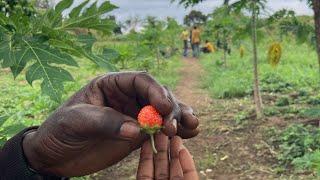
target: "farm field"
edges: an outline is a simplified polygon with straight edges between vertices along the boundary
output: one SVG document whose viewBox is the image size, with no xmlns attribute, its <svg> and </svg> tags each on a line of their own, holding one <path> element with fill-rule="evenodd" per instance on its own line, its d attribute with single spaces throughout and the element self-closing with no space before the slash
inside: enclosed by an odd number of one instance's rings
<svg viewBox="0 0 320 180">
<path fill-rule="evenodd" d="M 136 13 L 144 9 L 122 1 L 110 1 L 46 0 L 20 1 L 0 0 L 0 170 L 0 179 L 18 179 L 23 177 L 18 173 L 7 175 L 11 167 L 2 164 L 11 164 L 8 151 L 12 137 L 28 127 L 40 127 L 25 134 L 19 143 L 15 143 L 25 161 L 20 162 L 27 167 L 43 170 L 43 177 L 45 173 L 79 179 L 111 180 L 156 179 L 168 179 L 176 173 L 181 173 L 178 179 L 199 180 L 278 179 L 282 180 L 320 179 L 320 0 L 298 1 L 291 7 L 268 0 L 225 0 L 213 5 L 207 0 L 175 0 L 164 3 L 148 2 L 146 6 L 156 12 L 163 7 L 168 14 L 173 10 L 177 15 L 168 16 L 144 14 L 140 16 L 130 16 L 122 12 L 129 9 Z M 160 130 L 169 142 L 159 141 Z M 297 7 L 302 5 L 306 9 L 304 13 Z M 181 142 L 177 137 L 172 138 L 170 134 L 184 138 Z M 131 72 L 145 72 L 134 76 Z M 150 109 L 140 115 L 146 106 Z M 145 142 L 150 143 L 149 149 L 145 146 Z M 173 109 L 166 107 L 169 102 Z"/>
</svg>

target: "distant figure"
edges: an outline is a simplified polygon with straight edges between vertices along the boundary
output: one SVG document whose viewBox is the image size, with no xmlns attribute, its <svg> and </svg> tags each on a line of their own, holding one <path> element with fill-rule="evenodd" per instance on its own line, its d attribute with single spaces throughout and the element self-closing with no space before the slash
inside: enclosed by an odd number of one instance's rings
<svg viewBox="0 0 320 180">
<path fill-rule="evenodd" d="M 201 35 L 200 31 L 197 26 L 194 26 L 193 30 L 192 30 L 191 45 L 192 43 L 193 57 L 194 57 L 198 58 L 200 54 L 200 33 Z"/>
<path fill-rule="evenodd" d="M 184 30 L 181 34 L 181 38 L 183 41 L 183 56 L 186 57 L 188 56 L 188 46 L 189 34 L 188 30 Z"/>
<path fill-rule="evenodd" d="M 211 53 L 215 51 L 215 48 L 212 43 L 210 43 L 207 39 L 205 45 L 201 50 L 203 53 Z"/>
</svg>

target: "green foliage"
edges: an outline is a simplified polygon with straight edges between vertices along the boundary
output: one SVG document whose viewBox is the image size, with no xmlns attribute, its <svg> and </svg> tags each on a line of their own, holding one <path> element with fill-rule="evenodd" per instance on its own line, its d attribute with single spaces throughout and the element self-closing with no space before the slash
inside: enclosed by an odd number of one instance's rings
<svg viewBox="0 0 320 180">
<path fill-rule="evenodd" d="M 193 6 L 193 5 L 203 1 L 205 0 L 171 0 L 173 3 L 173 1 L 177 1 L 181 4 L 185 5 L 185 7 Z"/>
<path fill-rule="evenodd" d="M 104 2 L 98 8 L 96 2 L 87 8 L 88 0 L 71 10 L 69 17 L 63 17 L 62 12 L 73 4 L 73 0 L 63 0 L 58 3 L 54 9 L 50 9 L 43 14 L 37 13 L 37 15 L 31 17 L 19 11 L 12 11 L 8 17 L 0 13 L 0 37 L 1 41 L 0 46 L 0 61 L 3 68 L 10 67 L 14 77 L 21 73 L 26 68 L 26 79 L 31 86 L 34 81 L 38 80 L 42 81 L 41 86 L 43 93 L 49 95 L 54 101 L 60 101 L 64 82 L 73 80 L 71 74 L 60 65 L 77 66 L 77 63 L 73 57 L 84 57 L 104 68 L 114 69 L 106 57 L 96 56 L 91 50 L 93 43 L 92 38 L 87 39 L 79 38 L 72 32 L 77 29 L 81 28 L 90 29 L 106 33 L 110 33 L 115 23 L 107 18 L 101 18 L 102 15 L 117 8 L 109 2 Z"/>
<path fill-rule="evenodd" d="M 306 155 L 309 156 L 308 154 L 313 153 L 320 148 L 320 130 L 315 127 L 299 125 L 291 125 L 282 132 L 274 133 L 272 138 L 273 142 L 272 142 L 279 152 L 277 157 L 280 163 L 286 167 L 291 165 L 298 164 L 299 160 L 296 160 Z"/>
<path fill-rule="evenodd" d="M 36 13 L 35 12 L 33 5 L 29 2 L 31 1 L 25 0 L 0 0 L 0 11 L 6 15 L 8 15 L 9 16 L 18 12 L 23 14 L 27 16 L 32 16 Z"/>
<path fill-rule="evenodd" d="M 315 152 L 305 154 L 303 157 L 301 157 L 294 159 L 292 163 L 296 169 L 300 170 L 315 171 L 319 177 L 320 173 L 320 150 L 313 151 Z"/>
<path fill-rule="evenodd" d="M 259 62 L 259 69 L 261 80 L 260 82 L 261 86 L 261 91 L 265 93 L 279 93 L 288 95 L 288 93 L 295 91 L 300 92 L 300 90 L 308 89 L 312 92 L 318 90 L 318 79 L 316 59 L 317 56 L 315 51 L 305 44 L 301 45 L 296 44 L 294 40 L 288 40 L 284 39 L 283 44 L 285 50 L 282 57 L 283 59 L 275 70 L 268 64 L 267 60 L 266 53 L 260 54 L 259 59 L 264 60 Z M 240 59 L 238 54 L 235 53 L 230 55 L 229 60 L 229 65 L 227 69 L 221 66 L 221 60 L 222 52 L 219 51 L 209 56 L 204 56 L 201 61 L 207 73 L 203 80 L 203 86 L 209 90 L 210 94 L 214 97 L 222 98 L 239 97 L 247 96 L 252 94 L 252 81 L 251 68 L 252 68 L 251 64 L 252 60 L 249 56 L 245 56 L 244 58 Z M 268 43 L 260 43 L 258 47 L 259 51 L 267 51 Z M 242 42 L 246 44 L 247 40 Z M 304 94 L 307 92 L 302 92 L 300 93 Z"/>
<path fill-rule="evenodd" d="M 197 25 L 198 26 L 203 24 L 206 23 L 207 19 L 207 16 L 203 14 L 202 13 L 202 12 L 194 10 L 192 10 L 189 14 L 184 17 L 184 24 L 188 26 L 193 26 Z"/>
<path fill-rule="evenodd" d="M 274 105 L 279 106 L 289 106 L 290 105 L 290 101 L 289 97 L 280 97 L 276 102 L 276 104 Z"/>
<path fill-rule="evenodd" d="M 310 118 L 320 118 L 320 107 L 316 106 L 316 107 L 309 108 L 304 110 L 300 113 L 300 116 Z"/>
</svg>

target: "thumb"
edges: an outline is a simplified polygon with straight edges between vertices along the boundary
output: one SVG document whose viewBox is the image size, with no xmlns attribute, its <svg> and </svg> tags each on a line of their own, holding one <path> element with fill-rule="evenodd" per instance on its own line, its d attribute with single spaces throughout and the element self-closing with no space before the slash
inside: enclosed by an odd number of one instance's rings
<svg viewBox="0 0 320 180">
<path fill-rule="evenodd" d="M 111 108 L 104 108 L 105 110 L 105 119 L 103 122 L 104 135 L 117 137 L 123 139 L 136 139 L 141 136 L 140 127 L 137 121 L 131 117 L 123 114 Z M 105 131 L 108 130 L 107 132 Z"/>
<path fill-rule="evenodd" d="M 109 138 L 131 139 L 135 139 L 141 136 L 140 128 L 136 120 L 117 111 L 112 108 L 107 107 L 103 107 L 85 104 L 77 105 L 67 108 L 69 109 L 65 112 L 69 118 L 65 118 L 73 120 L 65 123 L 67 124 L 71 124 L 78 133 L 82 135 L 94 137 Z"/>
</svg>

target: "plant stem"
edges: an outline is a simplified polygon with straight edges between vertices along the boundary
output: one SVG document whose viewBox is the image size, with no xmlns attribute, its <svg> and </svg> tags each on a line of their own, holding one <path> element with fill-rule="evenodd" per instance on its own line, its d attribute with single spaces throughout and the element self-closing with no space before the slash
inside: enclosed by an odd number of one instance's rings
<svg viewBox="0 0 320 180">
<path fill-rule="evenodd" d="M 254 100 L 256 108 L 257 119 L 259 119 L 263 116 L 262 111 L 262 101 L 260 93 L 259 84 L 258 65 L 257 45 L 257 32 L 256 21 L 257 19 L 256 2 L 257 1 L 253 0 L 252 11 L 252 34 L 253 52 L 253 65 L 254 83 Z"/>
<path fill-rule="evenodd" d="M 152 134 L 150 134 L 150 136 L 151 140 L 150 138 L 152 147 L 154 153 L 157 154 L 157 151 L 155 146 L 154 135 Z"/>
</svg>

